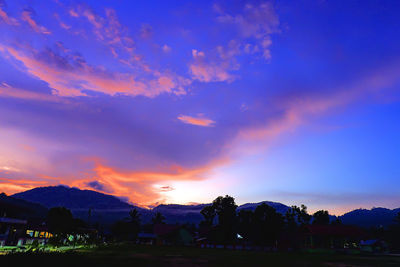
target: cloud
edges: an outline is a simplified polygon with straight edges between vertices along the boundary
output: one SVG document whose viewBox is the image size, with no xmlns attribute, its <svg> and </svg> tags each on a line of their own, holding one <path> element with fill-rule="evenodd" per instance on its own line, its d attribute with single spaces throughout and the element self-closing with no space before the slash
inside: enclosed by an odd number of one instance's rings
<svg viewBox="0 0 400 267">
<path fill-rule="evenodd" d="M 195 125 L 197 126 L 210 127 L 214 126 L 215 122 L 215 121 L 212 120 L 204 117 L 202 114 L 200 114 L 196 117 L 188 116 L 186 115 L 182 115 L 178 116 L 178 119 L 184 123 L 189 124 Z"/>
<path fill-rule="evenodd" d="M 33 9 L 31 8 L 27 9 L 25 9 L 22 13 L 22 20 L 28 23 L 33 30 L 39 33 L 44 34 L 51 34 L 51 33 L 48 29 L 43 26 L 39 25 L 33 17 L 35 13 Z"/>
<path fill-rule="evenodd" d="M 104 165 L 97 161 L 93 170 L 93 177 L 88 181 L 83 180 L 68 182 L 72 186 L 76 186 L 80 188 L 87 188 L 102 191 L 105 187 L 116 196 L 126 198 L 132 203 L 136 203 L 141 206 L 148 207 L 157 203 L 165 203 L 169 200 L 162 194 L 175 189 L 167 185 L 159 185 L 174 181 L 192 181 L 201 180 L 206 177 L 206 173 L 212 169 L 215 164 L 220 164 L 220 162 L 214 162 L 205 166 L 196 168 L 185 168 L 177 166 L 173 166 L 164 172 L 128 171 Z M 68 184 L 67 179 L 62 182 Z"/>
<path fill-rule="evenodd" d="M 121 24 L 114 9 L 108 8 L 105 9 L 105 16 L 102 16 L 96 13 L 90 8 L 84 5 L 79 5 L 68 10 L 71 17 L 78 18 L 84 18 L 92 25 L 94 34 L 98 40 L 109 46 L 111 53 L 116 57 L 124 57 L 124 53 L 127 53 L 127 57 L 130 61 L 130 63 L 135 63 L 135 60 L 131 60 L 136 58 L 134 55 L 135 43 L 132 38 L 128 34 L 128 29 Z"/>
<path fill-rule="evenodd" d="M 226 45 L 219 45 L 213 50 L 206 53 L 193 48 L 192 53 L 193 59 L 189 66 L 189 70 L 193 79 L 203 82 L 231 82 L 238 78 L 233 72 L 240 69 L 240 65 L 237 59 L 242 54 L 256 55 L 260 54 L 264 59 L 269 60 L 271 57 L 270 47 L 272 43 L 271 39 L 271 35 L 280 32 L 279 28 L 280 22 L 273 6 L 269 1 L 258 5 L 246 4 L 238 14 L 230 14 L 226 12 L 218 5 L 214 5 L 214 9 L 218 15 L 216 20 L 224 25 L 234 26 L 239 34 L 235 38 L 228 41 Z M 225 32 L 225 29 L 220 30 Z"/>
<path fill-rule="evenodd" d="M 5 5 L 3 1 L 0 1 L 0 20 L 1 20 L 6 23 L 6 24 L 15 26 L 19 25 L 18 21 L 14 18 L 10 17 L 4 9 Z"/>
<path fill-rule="evenodd" d="M 162 51 L 166 53 L 172 52 L 171 51 L 171 47 L 165 44 L 162 46 Z"/>
<path fill-rule="evenodd" d="M 89 187 L 90 187 L 95 190 L 106 192 L 111 192 L 107 189 L 106 189 L 105 185 L 98 181 L 90 181 L 85 184 Z"/>
<path fill-rule="evenodd" d="M 152 78 L 147 77 L 141 80 L 132 73 L 124 73 L 107 71 L 103 68 L 89 65 L 83 57 L 78 53 L 74 53 L 68 50 L 60 49 L 57 45 L 57 50 L 48 48 L 44 50 L 40 51 L 28 46 L 23 47 L 0 45 L 0 51 L 22 63 L 28 73 L 37 78 L 46 82 L 54 90 L 54 94 L 61 96 L 75 97 L 76 96 L 87 96 L 86 90 L 104 93 L 104 94 L 113 95 L 119 94 L 132 96 L 141 95 L 149 97 L 153 97 L 162 93 L 185 94 L 185 86 L 191 82 L 173 74 L 163 74 L 155 71 Z"/>
<path fill-rule="evenodd" d="M 218 6 L 214 6 L 215 11 L 218 13 L 217 21 L 224 24 L 230 24 L 236 26 L 243 40 L 251 41 L 249 40 L 255 41 L 255 44 L 251 44 L 247 43 L 245 46 L 245 53 L 255 53 L 260 52 L 265 59 L 271 59 L 271 54 L 269 48 L 272 43 L 270 35 L 276 33 L 280 32 L 279 25 L 280 27 L 280 21 L 272 3 L 270 2 L 265 2 L 258 5 L 251 4 L 249 3 L 244 6 L 242 13 L 236 14 L 231 14 L 224 12 L 222 8 Z"/>
<path fill-rule="evenodd" d="M 153 34 L 153 30 L 151 26 L 152 25 L 146 24 L 142 24 L 140 30 L 140 35 L 143 39 L 147 39 L 151 38 Z"/>
<path fill-rule="evenodd" d="M 66 100 L 64 100 L 56 96 L 42 93 L 38 93 L 34 91 L 29 91 L 16 88 L 9 86 L 5 86 L 3 82 L 1 85 L 0 83 L 0 97 L 16 98 L 23 99 L 33 100 L 37 101 L 58 102 L 66 102 Z"/>
<path fill-rule="evenodd" d="M 372 96 L 378 96 L 380 92 L 387 90 L 395 84 L 400 82 L 400 64 L 387 66 L 382 69 L 376 69 L 368 75 L 345 86 L 328 90 L 332 93 L 310 94 L 309 92 L 301 96 L 291 97 L 279 102 L 280 115 L 266 118 L 267 122 L 261 123 L 254 127 L 248 127 L 241 130 L 234 141 L 232 147 L 236 147 L 236 153 L 242 154 L 246 151 L 254 154 L 256 151 L 265 150 L 273 139 L 287 132 L 293 131 L 298 127 L 315 117 L 335 109 L 344 108 L 348 105 L 355 102 L 364 100 Z"/>
</svg>

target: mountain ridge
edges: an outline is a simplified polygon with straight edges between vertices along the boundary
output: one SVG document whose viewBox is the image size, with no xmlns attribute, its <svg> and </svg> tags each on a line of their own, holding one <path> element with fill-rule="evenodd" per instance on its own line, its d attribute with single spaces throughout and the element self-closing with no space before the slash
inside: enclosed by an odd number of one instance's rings
<svg viewBox="0 0 400 267">
<path fill-rule="evenodd" d="M 39 204 L 47 208 L 59 206 L 63 206 L 71 210 L 76 217 L 87 220 L 89 208 L 91 211 L 92 220 L 110 223 L 116 220 L 128 218 L 130 209 L 136 208 L 141 213 L 143 222 L 150 222 L 154 213 L 159 212 L 163 214 L 166 218 L 166 223 L 182 223 L 182 222 L 198 224 L 203 218 L 200 212 L 202 208 L 212 203 L 194 204 L 185 205 L 183 204 L 161 204 L 151 209 L 146 209 L 127 203 L 115 196 L 91 190 L 82 190 L 78 188 L 60 185 L 58 186 L 38 187 L 33 189 L 11 195 L 12 198 L 19 199 Z M 400 208 L 395 209 L 379 208 L 373 208 L 371 209 L 357 209 L 344 214 L 340 216 L 332 216 L 331 220 L 338 218 L 345 224 L 351 224 L 366 227 L 377 226 L 381 225 L 386 226 L 392 223 Z M 237 210 L 253 210 L 259 205 L 263 203 L 267 204 L 275 208 L 279 213 L 284 214 L 290 207 L 282 203 L 270 201 L 263 201 L 256 203 L 246 203 L 238 206 Z"/>
</svg>

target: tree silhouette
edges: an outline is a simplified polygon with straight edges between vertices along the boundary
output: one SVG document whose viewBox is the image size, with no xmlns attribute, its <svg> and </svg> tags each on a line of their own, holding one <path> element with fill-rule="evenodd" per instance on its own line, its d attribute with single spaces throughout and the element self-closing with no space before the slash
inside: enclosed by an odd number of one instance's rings
<svg viewBox="0 0 400 267">
<path fill-rule="evenodd" d="M 319 210 L 313 214 L 313 224 L 318 225 L 328 225 L 330 221 L 330 219 L 328 211 L 324 210 Z"/>
<path fill-rule="evenodd" d="M 156 212 L 152 219 L 152 223 L 155 225 L 156 224 L 164 224 L 165 222 L 164 223 L 165 218 L 160 212 Z"/>
<path fill-rule="evenodd" d="M 54 235 L 54 241 L 57 243 L 62 242 L 62 241 L 66 236 L 68 234 L 72 232 L 74 227 L 74 220 L 72 214 L 69 209 L 67 209 L 64 207 L 55 207 L 50 209 L 47 215 L 46 222 L 49 229 Z"/>
<path fill-rule="evenodd" d="M 283 216 L 279 213 L 272 207 L 264 203 L 256 207 L 254 214 L 254 223 L 253 225 L 255 233 L 255 243 L 263 245 L 275 245 L 278 238 L 283 228 L 284 224 L 284 220 Z"/>
<path fill-rule="evenodd" d="M 238 213 L 237 221 L 238 223 L 238 231 L 241 236 L 247 240 L 251 240 L 253 237 L 253 233 L 252 229 L 253 223 L 254 214 L 253 211 L 249 210 L 240 210 Z"/>
<path fill-rule="evenodd" d="M 220 236 L 219 237 L 220 241 L 225 243 L 229 243 L 233 241 L 236 237 L 235 229 L 236 221 L 236 211 L 237 205 L 236 205 L 233 197 L 226 195 L 225 197 L 219 196 L 213 201 L 212 206 L 218 216 L 218 227 Z"/>
<path fill-rule="evenodd" d="M 203 225 L 208 226 L 212 226 L 214 221 L 216 214 L 215 208 L 211 205 L 210 206 L 206 206 L 199 212 L 203 215 L 204 219 L 202 226 Z"/>
</svg>

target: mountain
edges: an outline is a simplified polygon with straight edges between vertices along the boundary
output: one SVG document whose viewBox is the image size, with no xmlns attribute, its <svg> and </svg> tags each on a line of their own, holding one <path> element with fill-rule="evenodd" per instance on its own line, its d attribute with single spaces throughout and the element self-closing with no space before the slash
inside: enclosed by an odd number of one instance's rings
<svg viewBox="0 0 400 267">
<path fill-rule="evenodd" d="M 30 216 L 35 214 L 36 209 L 40 215 L 46 214 L 45 209 L 58 206 L 63 206 L 71 210 L 74 216 L 81 219 L 93 222 L 98 222 L 102 224 L 111 224 L 116 221 L 129 217 L 129 211 L 134 208 L 138 209 L 141 216 L 142 223 L 150 223 L 153 215 L 157 212 L 163 213 L 167 223 L 192 223 L 197 224 L 204 219 L 200 213 L 204 207 L 212 204 L 185 205 L 173 204 L 166 205 L 162 204 L 150 210 L 136 207 L 125 202 L 114 196 L 105 194 L 90 190 L 82 190 L 65 186 L 54 186 L 50 187 L 41 187 L 15 194 L 8 198 L 4 193 L 0 197 L 1 209 L 6 198 L 8 207 L 15 207 L 17 215 L 26 213 Z M 362 209 L 355 210 L 338 217 L 345 224 L 357 225 L 365 227 L 378 226 L 387 226 L 391 224 L 396 215 L 400 212 L 400 208 L 392 210 L 383 208 L 374 208 L 370 210 Z M 290 208 L 281 203 L 266 201 L 255 203 L 247 203 L 239 206 L 237 210 L 254 210 L 259 205 L 263 203 L 267 204 L 275 208 L 279 213 L 284 214 Z M 337 219 L 333 215 L 330 220 Z M 10 212 L 14 208 L 8 208 Z"/>
<path fill-rule="evenodd" d="M 238 209 L 239 210 L 250 210 L 254 211 L 256 208 L 258 206 L 264 203 L 274 208 L 275 208 L 276 211 L 282 214 L 285 214 L 289 208 L 289 207 L 281 203 L 268 201 L 261 201 L 263 202 L 253 203 L 247 203 L 239 206 Z"/>
<path fill-rule="evenodd" d="M 46 208 L 39 204 L 30 202 L 12 197 L 8 196 L 4 193 L 0 193 L 0 216 L 5 216 L 15 218 L 32 220 L 41 219 L 45 218 L 47 214 L 47 208 Z"/>
<path fill-rule="evenodd" d="M 367 209 L 357 209 L 338 217 L 345 224 L 357 225 L 362 227 L 383 226 L 385 227 L 393 223 L 395 218 L 400 211 L 400 208 L 391 210 L 392 209 L 380 208 L 373 208 L 369 210 Z"/>
<path fill-rule="evenodd" d="M 105 194 L 90 190 L 81 190 L 77 188 L 72 188 L 61 185 L 59 186 L 40 187 L 12 195 L 12 197 L 35 203 L 38 203 L 48 208 L 62 206 L 71 209 L 83 209 L 88 210 L 89 208 L 94 209 L 113 209 L 111 210 L 120 209 L 132 209 L 134 206 L 122 201 L 114 196 Z"/>
<path fill-rule="evenodd" d="M 70 209 L 74 217 L 93 223 L 98 223 L 108 225 L 113 223 L 118 220 L 122 220 L 129 217 L 129 211 L 134 208 L 138 209 L 142 216 L 142 222 L 149 222 L 151 219 L 151 211 L 131 205 L 114 196 L 105 194 L 90 190 L 83 190 L 62 185 L 57 186 L 40 187 L 12 195 L 14 198 L 40 204 L 48 208 L 61 206 Z"/>
</svg>

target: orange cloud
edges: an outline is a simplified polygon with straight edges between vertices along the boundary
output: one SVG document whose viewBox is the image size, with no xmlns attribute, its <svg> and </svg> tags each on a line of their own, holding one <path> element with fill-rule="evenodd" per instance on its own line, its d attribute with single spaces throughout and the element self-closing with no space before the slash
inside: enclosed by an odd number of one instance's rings
<svg viewBox="0 0 400 267">
<path fill-rule="evenodd" d="M 182 115 L 178 116 L 178 119 L 184 123 L 189 124 L 206 127 L 210 127 L 214 126 L 215 122 L 215 121 L 212 120 L 204 117 L 200 113 L 200 116 L 196 117 L 189 116 L 185 115 Z"/>
<path fill-rule="evenodd" d="M 61 182 L 82 188 L 100 191 L 127 198 L 133 203 L 140 206 L 147 207 L 151 206 L 155 203 L 166 203 L 168 200 L 164 192 L 173 192 L 174 188 L 170 184 L 175 181 L 197 181 L 206 179 L 207 173 L 217 166 L 227 163 L 227 159 L 222 159 L 198 168 L 185 168 L 178 166 L 173 166 L 167 170 L 157 172 L 153 171 L 131 171 L 123 170 L 104 165 L 97 160 L 93 170 L 93 174 L 82 180 L 77 180 L 70 182 L 66 180 Z M 94 184 L 94 180 L 96 185 L 101 185 L 101 187 L 97 186 L 94 187 L 89 185 Z M 104 190 L 99 190 L 101 188 Z"/>
<path fill-rule="evenodd" d="M 0 178 L 0 192 L 4 192 L 8 194 L 9 195 L 19 192 L 29 190 L 39 186 L 43 186 L 46 185 L 46 182 L 41 181 L 23 180 L 19 179 L 19 180 L 14 179 Z"/>
</svg>

